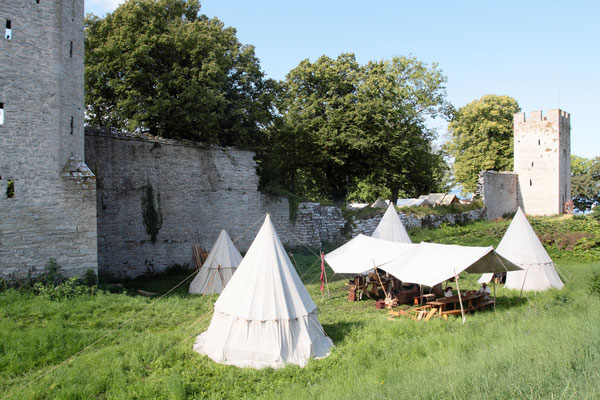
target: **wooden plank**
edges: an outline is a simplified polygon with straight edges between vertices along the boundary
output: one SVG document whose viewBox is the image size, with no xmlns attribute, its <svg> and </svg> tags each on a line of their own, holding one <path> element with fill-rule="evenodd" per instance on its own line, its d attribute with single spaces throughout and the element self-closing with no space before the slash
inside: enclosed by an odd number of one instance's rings
<svg viewBox="0 0 600 400">
<path fill-rule="evenodd" d="M 417 321 L 420 321 L 422 319 L 425 312 L 423 311 L 419 311 L 418 318 L 417 316 Z"/>
<path fill-rule="evenodd" d="M 435 313 L 436 313 L 438 309 L 436 308 L 432 308 L 430 312 L 427 315 L 425 319 L 426 321 L 432 318 Z"/>
</svg>

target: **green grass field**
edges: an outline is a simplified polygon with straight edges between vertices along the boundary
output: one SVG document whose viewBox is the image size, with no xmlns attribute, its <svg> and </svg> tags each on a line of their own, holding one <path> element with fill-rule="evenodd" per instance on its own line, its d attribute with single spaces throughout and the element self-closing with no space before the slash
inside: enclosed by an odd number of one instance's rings
<svg viewBox="0 0 600 400">
<path fill-rule="evenodd" d="M 123 399 L 238 398 L 429 399 L 433 398 L 454 399 L 476 398 L 495 399 L 591 399 L 600 398 L 600 295 L 590 293 L 590 278 L 600 271 L 600 261 L 585 249 L 561 251 L 550 246 L 550 251 L 566 281 L 565 288 L 519 298 L 519 293 L 498 287 L 498 311 L 480 312 L 468 317 L 464 326 L 460 318 L 436 319 L 418 322 L 400 317 L 390 321 L 386 311 L 375 309 L 373 301 L 347 302 L 345 280 L 335 275 L 330 283 L 331 298 L 320 296 L 317 259 L 313 254 L 293 254 L 300 274 L 318 307 L 320 322 L 336 346 L 328 358 L 310 361 L 305 368 L 290 366 L 280 370 L 252 370 L 220 365 L 192 351 L 193 338 L 208 327 L 215 298 L 187 296 L 187 283 L 161 299 L 151 299 L 130 293 L 82 295 L 56 300 L 27 291 L 10 289 L 0 293 L 0 398 L 25 399 Z M 478 223 L 465 227 L 446 227 L 432 231 L 410 232 L 415 239 L 476 245 L 496 245 L 508 223 Z M 180 273 L 125 283 L 128 289 L 143 289 L 164 293 L 186 277 L 187 273 Z M 477 288 L 476 276 L 465 276 L 460 279 L 461 289 Z"/>
</svg>

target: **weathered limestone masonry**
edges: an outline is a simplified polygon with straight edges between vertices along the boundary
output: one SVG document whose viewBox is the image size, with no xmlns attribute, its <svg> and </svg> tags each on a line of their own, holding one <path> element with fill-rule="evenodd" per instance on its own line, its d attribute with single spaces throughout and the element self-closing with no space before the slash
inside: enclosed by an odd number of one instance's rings
<svg viewBox="0 0 600 400">
<path fill-rule="evenodd" d="M 491 220 L 502 217 L 507 214 L 514 213 L 517 208 L 517 174 L 513 172 L 482 171 L 479 176 L 478 193 L 484 201 L 486 209 L 486 219 Z"/>
<path fill-rule="evenodd" d="M 234 149 L 208 149 L 197 144 L 116 134 L 97 129 L 86 128 L 86 161 L 97 177 L 98 241 L 99 273 L 117 278 L 132 277 L 161 270 L 173 264 L 193 264 L 192 246 L 199 243 L 210 250 L 221 229 L 226 229 L 237 247 L 243 252 L 247 249 L 261 226 L 260 221 L 266 212 L 270 212 L 275 225 L 284 243 L 291 243 L 288 201 L 284 199 L 275 199 L 258 192 L 258 179 L 252 152 Z"/>
<path fill-rule="evenodd" d="M 480 190 L 484 200 L 488 219 L 493 219 L 516 210 L 517 205 L 522 207 L 527 215 L 554 215 L 564 213 L 565 203 L 571 199 L 570 138 L 570 114 L 558 109 L 548 111 L 546 117 L 539 110 L 528 114 L 518 113 L 514 115 L 514 174 L 516 178 L 516 193 L 513 189 L 513 177 L 507 171 L 500 174 L 490 171 L 484 171 L 480 176 Z"/>
<path fill-rule="evenodd" d="M 541 111 L 529 113 L 526 118 L 525 113 L 514 114 L 514 169 L 518 176 L 518 202 L 527 215 L 552 215 L 564 213 L 564 203 L 571 199 L 570 168 L 570 114 L 558 109 L 548 111 L 544 118 Z"/>
<path fill-rule="evenodd" d="M 0 8 L 0 107 L 0 231 L 0 277 L 15 279 L 24 277 L 34 268 L 39 273 L 52 256 L 68 275 L 83 274 L 89 269 L 97 271 L 95 178 L 83 162 L 84 153 L 83 72 L 83 0 L 64 1 L 58 0 L 2 0 Z"/>
<path fill-rule="evenodd" d="M 406 229 L 419 228 L 438 228 L 444 223 L 452 225 L 459 223 L 462 224 L 479 220 L 485 215 L 485 208 L 468 211 L 463 213 L 449 214 L 432 214 L 421 216 L 407 215 L 399 212 L 398 214 Z M 368 218 L 353 218 L 352 223 L 351 237 L 354 237 L 361 233 L 368 236 L 372 235 L 380 221 L 385 210 L 382 210 L 381 213 L 376 214 Z"/>
<path fill-rule="evenodd" d="M 274 198 L 259 192 L 254 153 L 237 149 L 209 149 L 198 144 L 112 133 L 102 129 L 86 128 L 86 161 L 97 177 L 98 241 L 98 261 L 100 274 L 116 278 L 133 277 L 162 270 L 173 264 L 193 264 L 192 246 L 199 243 L 210 250 L 221 229 L 226 229 L 241 252 L 246 251 L 257 233 L 265 213 L 270 212 L 282 242 L 288 247 L 298 247 L 304 244 L 317 247 L 324 243 L 344 240 L 346 220 L 339 208 L 312 203 L 300 203 L 295 222 L 290 222 L 288 200 L 283 198 Z M 466 214 L 434 215 L 421 218 L 401 216 L 407 227 L 420 226 L 438 226 L 443 222 L 467 221 L 480 218 L 483 211 L 477 210 Z M 351 237 L 361 233 L 371 235 L 383 215 L 382 211 L 369 219 L 354 220 Z"/>
</svg>

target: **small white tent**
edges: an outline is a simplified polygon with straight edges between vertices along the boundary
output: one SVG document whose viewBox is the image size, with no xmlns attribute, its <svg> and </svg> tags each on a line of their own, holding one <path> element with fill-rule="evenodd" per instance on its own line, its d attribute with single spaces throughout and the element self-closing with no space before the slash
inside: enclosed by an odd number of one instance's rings
<svg viewBox="0 0 600 400">
<path fill-rule="evenodd" d="M 557 273 L 552 260 L 547 253 L 527 219 L 520 206 L 497 248 L 498 253 L 520 266 L 522 270 L 507 273 L 505 287 L 510 289 L 530 291 L 540 291 L 552 288 L 561 289 L 564 285 Z M 489 282 L 492 278 L 492 274 L 484 274 L 478 282 Z"/>
<path fill-rule="evenodd" d="M 212 320 L 207 331 L 199 335 L 194 346 L 194 350 L 209 357 L 219 363 L 242 367 L 263 368 L 268 367 L 279 368 L 288 363 L 304 366 L 310 358 L 320 358 L 328 355 L 333 344 L 330 338 L 325 335 L 317 316 L 317 308 L 292 265 L 267 214 L 265 221 L 233 277 L 223 291 L 215 304 Z"/>
<path fill-rule="evenodd" d="M 396 211 L 394 206 L 391 202 L 384 215 L 372 235 L 373 238 L 382 239 L 395 242 L 406 243 L 413 243 L 409 236 Z"/>
<path fill-rule="evenodd" d="M 388 206 L 386 201 L 380 198 L 379 198 L 370 206 L 373 208 L 385 208 Z"/>
<path fill-rule="evenodd" d="M 194 294 L 200 294 L 221 293 L 224 288 L 231 278 L 236 269 L 242 260 L 242 257 L 225 230 L 221 231 L 207 258 L 189 287 L 189 293 Z"/>
</svg>

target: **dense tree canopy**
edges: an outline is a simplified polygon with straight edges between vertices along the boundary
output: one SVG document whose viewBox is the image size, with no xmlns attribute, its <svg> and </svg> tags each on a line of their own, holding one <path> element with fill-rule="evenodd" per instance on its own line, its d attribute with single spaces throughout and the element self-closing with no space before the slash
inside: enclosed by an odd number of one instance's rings
<svg viewBox="0 0 600 400">
<path fill-rule="evenodd" d="M 572 196 L 575 207 L 582 211 L 591 207 L 595 202 L 600 203 L 600 156 L 590 159 L 573 155 L 571 158 L 571 171 L 572 177 L 571 181 L 572 191 Z"/>
<path fill-rule="evenodd" d="M 479 172 L 483 170 L 508 171 L 513 169 L 513 114 L 521 111 L 517 101 L 509 96 L 487 95 L 466 105 L 458 110 L 447 128 L 451 136 L 446 148 L 450 155 L 454 157 L 453 171 L 455 181 L 461 185 L 465 191 L 475 191 Z"/>
<path fill-rule="evenodd" d="M 191 139 L 212 144 L 247 146 L 254 143 L 261 130 L 271 119 L 271 96 L 273 83 L 265 80 L 252 46 L 239 44 L 234 28 L 225 28 L 222 22 L 199 14 L 200 6 L 198 0 L 128 0 L 104 18 L 88 15 L 85 22 L 85 98 L 87 122 L 92 125 L 110 127 L 132 131 L 139 130 L 166 137 Z"/>
<path fill-rule="evenodd" d="M 288 74 L 280 89 L 277 106 L 281 116 L 270 132 L 268 146 L 271 151 L 260 157 L 263 184 L 283 187 L 295 193 L 315 197 L 326 197 L 339 203 L 358 186 L 387 188 L 393 199 L 401 191 L 407 192 L 426 191 L 437 182 L 435 178 L 441 174 L 431 170 L 443 168 L 445 164 L 439 155 L 434 153 L 431 145 L 434 135 L 424 127 L 424 116 L 448 116 L 452 108 L 446 100 L 445 78 L 436 65 L 429 66 L 411 57 L 398 57 L 388 61 L 371 62 L 361 66 L 352 54 L 342 54 L 336 59 L 323 56 L 313 63 L 305 59 Z"/>
</svg>

